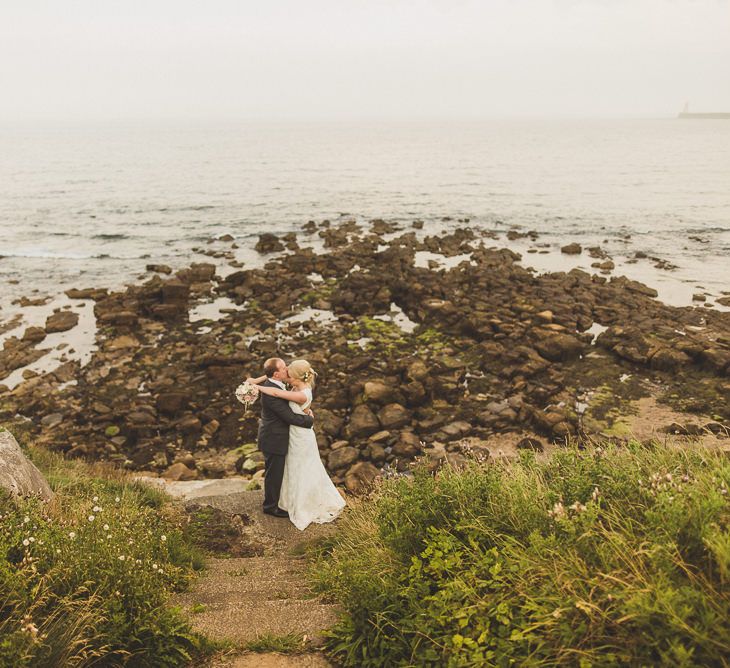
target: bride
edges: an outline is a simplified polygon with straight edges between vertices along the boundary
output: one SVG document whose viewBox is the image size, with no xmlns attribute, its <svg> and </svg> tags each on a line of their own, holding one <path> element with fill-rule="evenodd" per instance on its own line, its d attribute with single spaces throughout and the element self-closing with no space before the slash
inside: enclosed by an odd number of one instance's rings
<svg viewBox="0 0 730 668">
<path fill-rule="evenodd" d="M 320 459 L 314 430 L 290 425 L 289 430 L 289 444 L 286 458 L 280 497 L 278 506 L 283 510 L 288 511 L 290 519 L 298 529 L 303 530 L 311 523 L 325 523 L 334 520 L 346 505 L 344 500 L 330 479 Z M 304 414 L 312 403 L 312 389 L 317 374 L 306 360 L 296 360 L 288 366 L 288 381 L 292 389 L 289 391 L 261 385 L 265 378 L 248 378 L 247 382 L 256 384 L 260 392 L 287 400 L 295 413 Z"/>
</svg>

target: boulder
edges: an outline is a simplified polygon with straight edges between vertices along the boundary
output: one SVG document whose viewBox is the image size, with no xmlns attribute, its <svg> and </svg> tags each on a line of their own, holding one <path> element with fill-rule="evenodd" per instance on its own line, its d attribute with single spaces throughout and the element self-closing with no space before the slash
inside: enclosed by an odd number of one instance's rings
<svg viewBox="0 0 730 668">
<path fill-rule="evenodd" d="M 579 356 L 584 349 L 585 344 L 572 335 L 564 333 L 551 333 L 535 343 L 535 348 L 542 357 L 553 362 L 570 360 Z"/>
<path fill-rule="evenodd" d="M 411 417 L 410 412 L 404 407 L 397 403 L 392 403 L 383 407 L 378 413 L 378 418 L 381 424 L 384 429 L 395 429 L 409 424 Z"/>
<path fill-rule="evenodd" d="M 351 438 L 366 437 L 380 430 L 380 424 L 377 418 L 367 405 L 362 404 L 355 407 L 350 416 L 349 422 L 346 428 L 347 435 Z"/>
<path fill-rule="evenodd" d="M 44 477 L 35 466 L 23 453 L 19 445 L 12 434 L 8 431 L 0 431 L 0 488 L 5 490 L 13 496 L 37 496 L 46 502 L 53 497 L 53 492 Z"/>
<path fill-rule="evenodd" d="M 162 264 L 146 264 L 146 271 L 167 274 L 171 274 L 172 270 L 170 266 Z"/>
<path fill-rule="evenodd" d="M 361 494 L 365 492 L 372 486 L 376 479 L 381 473 L 374 465 L 369 462 L 358 462 L 351 467 L 345 476 L 345 485 L 348 491 L 354 494 Z"/>
<path fill-rule="evenodd" d="M 663 347 L 656 350 L 650 357 L 650 366 L 656 369 L 666 371 L 671 371 L 683 366 L 688 365 L 693 360 L 686 354 L 678 350 Z"/>
<path fill-rule="evenodd" d="M 371 401 L 382 404 L 386 404 L 395 402 L 399 399 L 398 392 L 393 386 L 381 381 L 367 381 L 364 386 L 364 397 L 367 402 Z"/>
<path fill-rule="evenodd" d="M 28 342 L 35 343 L 39 342 L 46 338 L 46 333 L 44 329 L 40 327 L 31 326 L 26 329 L 23 335 L 22 340 Z"/>
<path fill-rule="evenodd" d="M 46 333 L 63 332 L 71 329 L 77 325 L 79 319 L 79 315 L 73 311 L 63 310 L 52 314 L 46 319 L 45 328 Z"/>
<path fill-rule="evenodd" d="M 177 279 L 172 279 L 165 283 L 162 288 L 162 300 L 164 304 L 185 305 L 188 299 L 190 290 L 188 285 Z"/>
<path fill-rule="evenodd" d="M 326 409 L 321 408 L 317 410 L 315 420 L 315 428 L 319 429 L 327 435 L 333 437 L 338 437 L 344 423 L 344 419 L 333 412 Z"/>
<path fill-rule="evenodd" d="M 351 446 L 345 446 L 333 451 L 329 454 L 328 461 L 329 468 L 334 471 L 344 468 L 354 463 L 358 458 L 358 450 Z"/>
<path fill-rule="evenodd" d="M 266 233 L 259 235 L 259 239 L 255 247 L 258 252 L 263 254 L 282 251 L 285 249 L 284 245 L 273 233 Z"/>
<path fill-rule="evenodd" d="M 161 476 L 166 479 L 176 481 L 196 480 L 198 476 L 198 472 L 189 468 L 183 462 L 178 462 L 171 465 Z"/>
<path fill-rule="evenodd" d="M 428 378 L 430 374 L 427 365 L 423 360 L 417 359 L 411 363 L 408 367 L 406 374 L 409 380 L 421 382 Z"/>
<path fill-rule="evenodd" d="M 582 248 L 580 244 L 574 242 L 561 247 L 561 252 L 565 254 L 579 254 L 582 252 Z"/>
<path fill-rule="evenodd" d="M 189 395 L 185 392 L 174 391 L 170 392 L 160 393 L 157 398 L 156 401 L 157 410 L 162 413 L 170 414 L 174 414 L 187 407 L 190 399 Z"/>
<path fill-rule="evenodd" d="M 534 438 L 526 437 L 519 441 L 516 445 L 516 449 L 527 450 L 532 450 L 538 452 L 543 452 L 544 448 L 543 443 L 539 440 Z"/>
</svg>

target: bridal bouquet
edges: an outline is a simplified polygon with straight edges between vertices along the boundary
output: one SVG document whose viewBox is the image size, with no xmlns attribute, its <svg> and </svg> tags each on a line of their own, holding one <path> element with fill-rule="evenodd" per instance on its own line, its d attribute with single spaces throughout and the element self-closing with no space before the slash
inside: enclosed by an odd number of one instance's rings
<svg viewBox="0 0 730 668">
<path fill-rule="evenodd" d="M 245 382 L 238 386 L 235 392 L 236 398 L 242 403 L 243 403 L 246 409 L 255 401 L 259 394 L 259 391 L 257 386 L 248 382 Z"/>
</svg>

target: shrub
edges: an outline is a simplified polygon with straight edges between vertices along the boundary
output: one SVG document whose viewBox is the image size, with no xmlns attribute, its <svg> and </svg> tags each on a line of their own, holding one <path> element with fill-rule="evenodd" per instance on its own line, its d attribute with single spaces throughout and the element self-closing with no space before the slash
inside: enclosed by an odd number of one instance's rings
<svg viewBox="0 0 730 668">
<path fill-rule="evenodd" d="M 342 605 L 347 614 L 329 636 L 328 649 L 346 666 L 391 666 L 622 665 L 727 665 L 730 654 L 730 545 L 729 462 L 721 455 L 702 450 L 654 448 L 633 444 L 627 448 L 560 451 L 543 464 L 527 453 L 514 463 L 473 464 L 461 471 L 445 468 L 434 477 L 419 469 L 412 477 L 385 482 L 373 501 L 361 504 L 344 519 L 329 548 L 317 557 L 316 572 L 319 588 Z"/>
<path fill-rule="evenodd" d="M 167 605 L 168 593 L 185 588 L 201 561 L 199 553 L 189 545 L 180 528 L 181 521 L 166 496 L 107 467 L 64 461 L 61 457 L 33 447 L 30 453 L 57 493 L 46 506 L 36 499 L 14 500 L 4 495 L 0 499 L 0 666 L 179 666 L 210 649 L 204 639 L 193 633 L 180 611 Z"/>
</svg>

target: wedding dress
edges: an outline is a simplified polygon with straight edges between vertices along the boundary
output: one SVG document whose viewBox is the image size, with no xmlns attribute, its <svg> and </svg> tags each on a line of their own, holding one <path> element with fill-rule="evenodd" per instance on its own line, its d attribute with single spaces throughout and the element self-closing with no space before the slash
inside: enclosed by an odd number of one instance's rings
<svg viewBox="0 0 730 668">
<path fill-rule="evenodd" d="M 290 425 L 289 430 L 289 445 L 287 453 L 279 502 L 279 507 L 289 513 L 290 520 L 298 529 L 303 530 L 311 523 L 325 523 L 334 520 L 346 505 L 344 500 L 330 479 L 325 468 L 320 459 L 314 430 Z M 303 414 L 312 401 L 312 389 L 304 389 L 307 399 L 306 404 L 300 405 L 294 402 L 288 402 L 295 413 Z"/>
</svg>

